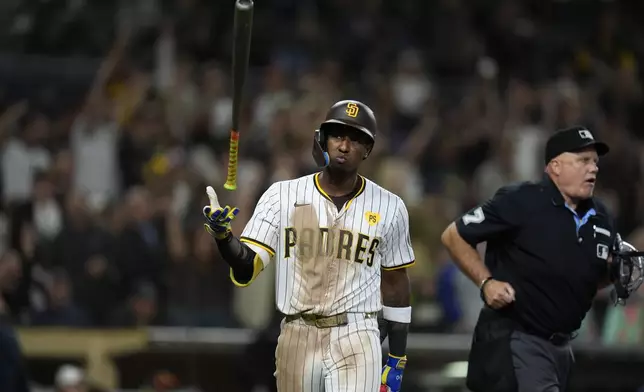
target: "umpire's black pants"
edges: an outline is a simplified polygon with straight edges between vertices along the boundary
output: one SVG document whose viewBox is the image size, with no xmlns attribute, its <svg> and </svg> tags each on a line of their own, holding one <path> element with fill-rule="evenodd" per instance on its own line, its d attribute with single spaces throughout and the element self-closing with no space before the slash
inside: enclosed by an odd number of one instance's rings
<svg viewBox="0 0 644 392">
<path fill-rule="evenodd" d="M 528 333 L 519 329 L 514 321 L 501 317 L 492 309 L 483 309 L 475 329 L 469 359 L 467 386 L 472 392 L 565 392 L 570 373 L 574 360 L 569 342 L 555 342 Z"/>
</svg>

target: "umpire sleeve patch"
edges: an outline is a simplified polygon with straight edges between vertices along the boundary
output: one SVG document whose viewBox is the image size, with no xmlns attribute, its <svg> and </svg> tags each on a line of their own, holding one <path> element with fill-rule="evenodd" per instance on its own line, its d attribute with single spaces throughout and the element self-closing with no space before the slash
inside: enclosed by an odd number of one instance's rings
<svg viewBox="0 0 644 392">
<path fill-rule="evenodd" d="M 608 246 L 604 244 L 597 244 L 597 257 L 604 260 L 608 260 L 609 250 Z"/>
<path fill-rule="evenodd" d="M 465 226 L 471 223 L 475 223 L 476 224 L 481 223 L 485 220 L 485 216 L 482 208 L 478 207 L 472 211 L 464 215 L 463 214 L 462 220 Z"/>
</svg>

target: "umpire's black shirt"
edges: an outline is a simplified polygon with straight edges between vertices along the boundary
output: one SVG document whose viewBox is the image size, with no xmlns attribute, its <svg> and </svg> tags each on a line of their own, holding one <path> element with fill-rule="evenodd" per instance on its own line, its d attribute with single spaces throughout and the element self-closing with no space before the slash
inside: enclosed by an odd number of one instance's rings
<svg viewBox="0 0 644 392">
<path fill-rule="evenodd" d="M 607 261 L 610 247 L 615 235 L 612 221 L 603 205 L 595 198 L 581 202 L 576 212 L 567 206 L 561 194 L 552 181 L 547 177 L 540 183 L 524 183 L 500 188 L 492 199 L 464 214 L 456 223 L 460 236 L 472 246 L 487 241 L 485 263 L 494 278 L 511 284 L 515 291 L 515 302 L 500 310 L 521 324 L 524 329 L 539 335 L 549 336 L 554 333 L 570 333 L 580 328 L 583 319 L 590 308 L 598 287 L 607 277 Z"/>
</svg>

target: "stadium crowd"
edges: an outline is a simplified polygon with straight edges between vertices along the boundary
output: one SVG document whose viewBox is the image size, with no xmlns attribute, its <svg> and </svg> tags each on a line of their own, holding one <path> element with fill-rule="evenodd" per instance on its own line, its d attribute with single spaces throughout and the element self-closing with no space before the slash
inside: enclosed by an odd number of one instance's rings
<svg viewBox="0 0 644 392">
<path fill-rule="evenodd" d="M 403 197 L 410 211 L 413 242 L 418 262 L 412 270 L 414 331 L 452 332 L 472 329 L 481 304 L 477 289 L 458 272 L 439 242 L 440 232 L 458 213 L 487 198 L 504 183 L 540 179 L 543 169 L 542 144 L 551 132 L 567 125 L 584 124 L 611 146 L 612 152 L 601 161 L 598 194 L 613 211 L 622 236 L 644 250 L 644 119 L 642 87 L 644 44 L 642 4 L 636 1 L 512 1 L 451 0 L 390 2 L 377 0 L 321 1 L 265 0 L 256 4 L 250 71 L 241 128 L 240 184 L 236 193 L 222 192 L 225 201 L 241 208 L 233 229 L 240 231 L 252 212 L 255 202 L 270 183 L 315 171 L 310 153 L 313 132 L 330 103 L 350 96 L 374 107 L 380 127 L 374 153 L 365 164 L 365 175 Z M 185 0 L 108 2 L 96 0 L 53 2 L 14 0 L 0 4 L 0 48 L 0 143 L 1 165 L 0 265 L 1 311 L 19 325 L 35 326 L 120 327 L 159 325 L 262 328 L 273 315 L 271 271 L 266 271 L 253 289 L 233 289 L 226 267 L 202 225 L 201 207 L 206 204 L 205 186 L 221 187 L 225 180 L 231 109 L 230 60 L 232 2 Z M 644 342 L 644 309 L 640 294 L 623 307 L 614 308 L 602 292 L 586 321 L 584 337 L 607 342 Z"/>
</svg>

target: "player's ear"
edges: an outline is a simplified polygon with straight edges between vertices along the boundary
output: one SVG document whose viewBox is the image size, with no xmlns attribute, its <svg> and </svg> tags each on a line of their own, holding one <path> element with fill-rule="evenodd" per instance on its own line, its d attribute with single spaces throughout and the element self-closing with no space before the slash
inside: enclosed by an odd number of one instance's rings
<svg viewBox="0 0 644 392">
<path fill-rule="evenodd" d="M 371 145 L 369 145 L 366 149 L 366 151 L 363 156 L 363 160 L 367 159 L 371 152 L 373 148 L 373 144 Z"/>
</svg>

